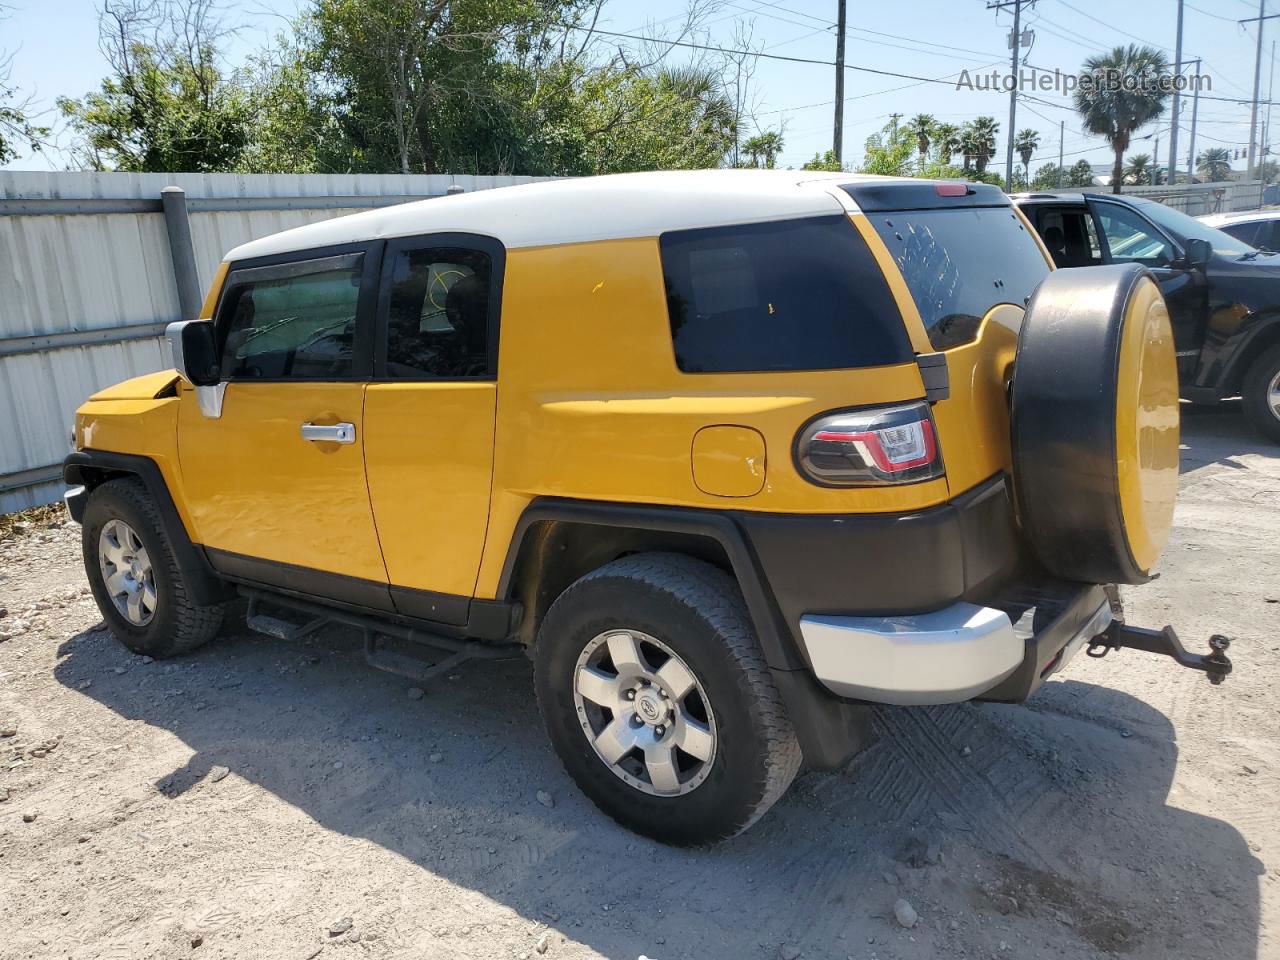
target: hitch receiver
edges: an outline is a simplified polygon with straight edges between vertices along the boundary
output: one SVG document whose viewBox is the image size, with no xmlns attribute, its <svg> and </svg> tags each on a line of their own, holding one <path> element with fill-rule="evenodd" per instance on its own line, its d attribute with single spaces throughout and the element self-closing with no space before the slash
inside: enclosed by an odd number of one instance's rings
<svg viewBox="0 0 1280 960">
<path fill-rule="evenodd" d="M 1211 684 L 1218 685 L 1232 672 L 1232 663 L 1225 654 L 1231 643 L 1229 638 L 1216 634 L 1209 638 L 1210 654 L 1196 654 L 1186 651 L 1171 625 L 1158 631 L 1131 626 L 1119 621 L 1113 621 L 1106 631 L 1091 642 L 1087 650 L 1089 657 L 1099 658 L 1106 656 L 1110 651 L 1127 648 L 1168 656 L 1184 667 L 1205 672 Z"/>
</svg>

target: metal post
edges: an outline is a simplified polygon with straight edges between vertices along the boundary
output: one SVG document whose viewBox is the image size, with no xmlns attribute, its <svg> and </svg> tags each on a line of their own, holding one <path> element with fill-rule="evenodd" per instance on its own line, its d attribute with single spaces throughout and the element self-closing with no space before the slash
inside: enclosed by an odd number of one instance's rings
<svg viewBox="0 0 1280 960">
<path fill-rule="evenodd" d="M 1267 108 L 1263 129 L 1261 158 L 1259 162 L 1260 170 L 1265 169 L 1266 159 L 1270 152 L 1270 129 L 1271 109 L 1274 92 L 1276 41 L 1273 40 L 1271 48 L 1271 58 Z M 1264 176 L 1259 178 L 1265 180 Z"/>
<path fill-rule="evenodd" d="M 1257 127 L 1261 70 L 1261 60 L 1263 45 L 1263 34 L 1266 20 L 1265 7 L 1266 0 L 1259 0 L 1258 32 L 1256 49 L 1255 70 L 1252 99 L 1249 143 L 1248 147 L 1246 173 L 1245 180 L 1253 179 L 1257 140 Z"/>
<path fill-rule="evenodd" d="M 1183 0 L 1178 0 L 1176 24 L 1175 65 L 1175 83 L 1172 104 L 1173 125 L 1170 139 L 1168 172 L 1170 186 L 1176 185 L 1176 176 L 1178 161 L 1177 147 L 1178 143 L 1180 100 L 1180 92 L 1177 82 L 1181 78 L 1182 64 L 1183 18 Z"/>
<path fill-rule="evenodd" d="M 842 166 L 843 142 L 843 127 L 846 17 L 846 0 L 838 0 L 838 13 L 837 28 L 834 124 L 833 131 L 833 152 L 836 162 Z"/>
<path fill-rule="evenodd" d="M 1059 154 L 1059 160 L 1057 178 L 1057 188 L 1061 190 L 1063 177 L 1065 121 L 1060 121 Z"/>
<path fill-rule="evenodd" d="M 1012 178 L 1013 170 L 1014 140 L 1016 133 L 1016 111 L 1018 76 L 1018 64 L 1020 48 L 1020 14 L 1022 0 L 1013 0 L 1014 14 L 1012 33 L 1011 77 L 1009 124 L 1007 131 L 1006 167 L 1005 189 L 1011 192 L 1013 188 Z"/>
<path fill-rule="evenodd" d="M 1191 118 L 1188 166 L 1188 185 L 1193 184 L 1196 166 L 1196 161 L 1194 148 L 1197 122 L 1200 87 L 1198 72 L 1201 61 L 1198 57 L 1195 61 L 1196 79 L 1195 88 L 1193 92 L 1192 119 Z"/>
<path fill-rule="evenodd" d="M 181 312 L 183 319 L 195 319 L 199 316 L 202 305 L 202 299 L 187 208 L 185 190 L 176 186 L 168 186 L 161 190 L 161 202 L 166 225 L 175 280 Z"/>
</svg>

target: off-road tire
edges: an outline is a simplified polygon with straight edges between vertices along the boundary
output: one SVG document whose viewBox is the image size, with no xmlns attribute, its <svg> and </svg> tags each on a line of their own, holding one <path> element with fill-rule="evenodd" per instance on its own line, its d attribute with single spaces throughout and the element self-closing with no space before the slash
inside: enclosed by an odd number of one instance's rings
<svg viewBox="0 0 1280 960">
<path fill-rule="evenodd" d="M 1256 430 L 1272 442 L 1280 443 L 1280 414 L 1273 410 L 1268 399 L 1269 386 L 1280 373 L 1280 344 L 1268 350 L 1255 360 L 1249 368 L 1242 385 L 1243 406 L 1247 417 Z"/>
<path fill-rule="evenodd" d="M 189 653 L 216 636 L 224 620 L 227 603 L 203 605 L 194 602 L 179 570 L 169 536 L 156 506 L 142 482 L 133 478 L 120 478 L 105 483 L 92 490 L 86 506 L 82 528 L 82 546 L 85 569 L 93 595 L 105 622 L 118 639 L 132 651 L 159 659 Z M 119 613 L 106 588 L 99 559 L 99 539 L 103 526 L 115 518 L 129 524 L 143 542 L 152 565 L 157 597 L 156 609 L 149 622 L 143 626 L 134 625 Z"/>
<path fill-rule="evenodd" d="M 680 554 L 646 553 L 618 559 L 580 578 L 555 601 L 540 627 L 534 655 L 537 699 L 549 736 L 568 773 L 599 808 L 627 828 L 665 843 L 683 846 L 707 844 L 730 838 L 750 827 L 782 796 L 801 766 L 802 750 L 754 635 L 743 599 L 733 579 L 710 564 Z M 578 658 L 595 636 L 617 629 L 637 630 L 663 640 L 688 666 L 704 689 L 717 722 L 716 752 L 704 781 L 682 796 L 653 796 L 625 783 L 594 750 L 576 714 L 574 689 Z"/>
</svg>

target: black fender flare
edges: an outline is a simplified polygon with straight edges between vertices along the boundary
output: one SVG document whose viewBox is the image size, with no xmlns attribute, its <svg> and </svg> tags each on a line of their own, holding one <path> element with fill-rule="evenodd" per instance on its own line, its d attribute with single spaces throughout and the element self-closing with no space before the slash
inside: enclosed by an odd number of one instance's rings
<svg viewBox="0 0 1280 960">
<path fill-rule="evenodd" d="M 522 549 L 531 530 L 541 523 L 555 522 L 701 537 L 714 541 L 722 549 L 741 590 L 765 658 L 786 707 L 809 768 L 830 770 L 845 764 L 871 737 L 870 707 L 839 700 L 819 685 L 800 650 L 798 639 L 787 625 L 748 539 L 741 527 L 729 516 L 713 510 L 586 501 L 563 498 L 538 498 L 526 507 L 512 535 L 497 589 L 497 599 L 512 602 L 515 576 Z"/>
<path fill-rule="evenodd" d="M 1221 399 L 1237 394 L 1252 363 L 1266 350 L 1280 342 L 1280 307 L 1247 317 L 1222 348 L 1227 358 L 1220 373 L 1211 387 Z"/>
<path fill-rule="evenodd" d="M 215 573 L 202 547 L 193 542 L 178 511 L 159 467 L 154 460 L 145 456 L 83 448 L 68 455 L 63 464 L 63 477 L 68 486 L 84 486 L 87 494 L 103 482 L 123 476 L 133 476 L 141 480 L 160 512 L 180 572 L 196 603 L 204 605 L 222 602 L 235 596 L 234 587 Z"/>
</svg>

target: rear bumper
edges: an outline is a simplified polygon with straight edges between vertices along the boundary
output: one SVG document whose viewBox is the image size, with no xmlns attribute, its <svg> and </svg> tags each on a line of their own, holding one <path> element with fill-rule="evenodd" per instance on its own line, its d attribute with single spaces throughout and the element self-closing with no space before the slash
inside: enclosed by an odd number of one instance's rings
<svg viewBox="0 0 1280 960">
<path fill-rule="evenodd" d="M 829 691 L 839 697 L 869 702 L 905 705 L 954 703 L 977 698 L 1010 701 L 1025 700 L 1043 681 L 1066 665 L 1084 644 L 1106 630 L 1111 621 L 1111 606 L 1102 587 L 1065 585 L 1044 593 L 1034 605 L 1009 604 L 1005 609 L 962 602 L 929 613 L 898 616 L 804 616 L 799 623 L 802 640 L 816 679 Z"/>
</svg>

